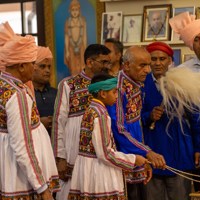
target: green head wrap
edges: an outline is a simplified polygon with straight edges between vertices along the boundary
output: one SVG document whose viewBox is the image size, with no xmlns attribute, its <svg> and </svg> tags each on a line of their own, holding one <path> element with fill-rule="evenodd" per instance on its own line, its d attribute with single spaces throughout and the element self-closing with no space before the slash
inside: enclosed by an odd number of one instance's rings
<svg viewBox="0 0 200 200">
<path fill-rule="evenodd" d="M 92 93 L 96 93 L 100 91 L 100 90 L 104 90 L 107 91 L 112 89 L 116 87 L 117 85 L 117 78 L 115 78 L 117 77 L 113 78 L 102 81 L 90 84 L 88 88 L 89 92 Z"/>
</svg>

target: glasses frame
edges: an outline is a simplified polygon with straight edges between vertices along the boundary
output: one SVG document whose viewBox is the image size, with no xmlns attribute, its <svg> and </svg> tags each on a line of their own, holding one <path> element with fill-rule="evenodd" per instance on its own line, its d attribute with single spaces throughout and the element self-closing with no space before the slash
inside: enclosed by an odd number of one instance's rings
<svg viewBox="0 0 200 200">
<path fill-rule="evenodd" d="M 97 60 L 93 58 L 92 60 L 97 62 L 103 65 L 104 66 L 106 66 L 111 65 L 111 62 L 107 60 Z"/>
</svg>

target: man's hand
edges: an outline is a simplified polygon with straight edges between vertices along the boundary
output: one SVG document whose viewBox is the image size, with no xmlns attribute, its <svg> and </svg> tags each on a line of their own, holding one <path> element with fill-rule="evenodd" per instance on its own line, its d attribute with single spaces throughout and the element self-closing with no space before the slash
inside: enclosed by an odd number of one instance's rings
<svg viewBox="0 0 200 200">
<path fill-rule="evenodd" d="M 196 152 L 195 155 L 195 164 L 196 168 L 200 168 L 200 152 Z"/>
<path fill-rule="evenodd" d="M 148 163 L 148 160 L 142 156 L 138 155 L 134 155 L 136 156 L 135 163 L 136 166 L 141 166 L 145 164 L 146 163 Z"/>
<path fill-rule="evenodd" d="M 150 180 L 152 177 L 152 169 L 149 163 L 146 163 L 144 166 L 146 175 L 146 179 L 142 182 L 145 184 L 147 184 Z"/>
<path fill-rule="evenodd" d="M 59 177 L 59 178 L 65 182 L 68 181 L 68 177 L 66 176 L 67 172 L 67 163 L 65 159 L 61 158 L 56 158 L 56 163 L 58 171 Z"/>
<path fill-rule="evenodd" d="M 158 107 L 154 107 L 150 115 L 151 120 L 155 122 L 156 121 L 160 120 L 161 116 L 163 115 L 164 109 L 162 106 L 156 106 Z"/>
<path fill-rule="evenodd" d="M 50 129 L 52 126 L 52 116 L 47 116 L 49 117 L 41 117 L 40 120 L 45 127 L 46 129 Z"/>
<path fill-rule="evenodd" d="M 163 156 L 152 151 L 149 151 L 146 156 L 148 160 L 149 161 L 150 161 L 154 168 L 165 169 L 166 165 L 166 164 L 165 160 Z"/>
<path fill-rule="evenodd" d="M 40 194 L 40 195 L 42 199 L 43 200 L 54 200 L 54 199 L 51 193 L 48 188 L 45 190 L 45 191 Z"/>
</svg>

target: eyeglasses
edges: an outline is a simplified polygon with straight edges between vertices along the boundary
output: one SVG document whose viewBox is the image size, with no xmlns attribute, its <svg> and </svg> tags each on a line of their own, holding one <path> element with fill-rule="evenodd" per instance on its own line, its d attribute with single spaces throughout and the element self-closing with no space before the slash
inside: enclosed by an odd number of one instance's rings
<svg viewBox="0 0 200 200">
<path fill-rule="evenodd" d="M 111 64 L 111 62 L 107 60 L 99 60 L 91 59 L 93 60 L 103 65 L 103 66 L 107 66 Z"/>
</svg>

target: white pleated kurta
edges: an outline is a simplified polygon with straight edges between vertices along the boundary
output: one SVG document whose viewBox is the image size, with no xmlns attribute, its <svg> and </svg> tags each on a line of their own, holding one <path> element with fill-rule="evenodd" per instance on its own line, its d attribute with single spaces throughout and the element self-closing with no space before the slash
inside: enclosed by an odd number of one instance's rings
<svg viewBox="0 0 200 200">
<path fill-rule="evenodd" d="M 61 191 L 57 193 L 56 200 L 63 200 L 67 199 L 68 194 L 70 186 L 72 171 L 76 158 L 78 154 L 79 146 L 80 133 L 80 129 L 83 113 L 84 115 L 85 110 L 89 105 L 90 100 L 91 96 L 88 91 L 88 86 L 92 80 L 85 74 L 83 70 L 80 74 L 74 77 L 69 77 L 61 81 L 58 87 L 58 91 L 55 103 L 52 130 L 52 141 L 55 157 L 62 158 L 66 160 L 69 167 L 68 174 L 66 174 L 69 178 L 67 182 L 61 181 Z"/>
<path fill-rule="evenodd" d="M 76 160 L 72 176 L 71 187 L 68 199 L 73 200 L 78 199 L 99 200 L 104 199 L 111 200 L 116 199 L 120 200 L 125 199 L 125 189 L 122 171 L 122 169 L 131 171 L 135 166 L 135 155 L 131 154 L 125 154 L 121 152 L 117 152 L 115 146 L 113 136 L 111 130 L 111 120 L 108 114 L 105 106 L 99 101 L 94 99 L 91 103 L 90 107 L 85 112 L 81 126 L 80 139 L 79 154 Z"/>
<path fill-rule="evenodd" d="M 57 191 L 59 186 L 58 183 L 58 175 L 54 157 L 49 137 L 47 132 L 42 123 L 40 123 L 36 105 L 32 98 L 27 92 L 26 87 L 22 84 L 20 80 L 16 79 L 7 73 L 2 73 L 0 76 L 0 97 L 1 95 L 0 104 L 0 119 L 1 123 L 0 128 L 0 193 L 1 200 L 10 198 L 19 199 L 23 197 L 24 200 L 29 200 L 36 192 L 40 192 L 49 186 L 52 191 Z"/>
</svg>

